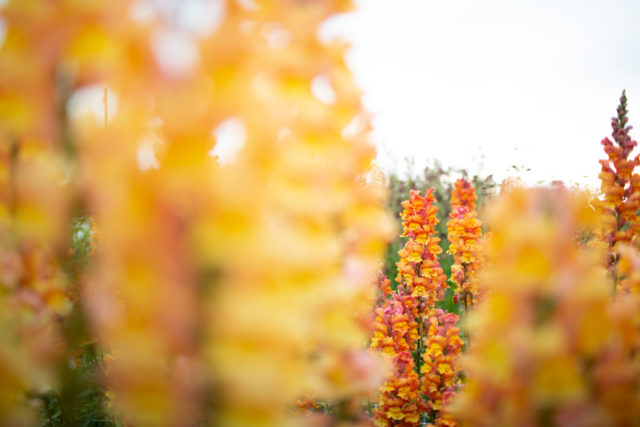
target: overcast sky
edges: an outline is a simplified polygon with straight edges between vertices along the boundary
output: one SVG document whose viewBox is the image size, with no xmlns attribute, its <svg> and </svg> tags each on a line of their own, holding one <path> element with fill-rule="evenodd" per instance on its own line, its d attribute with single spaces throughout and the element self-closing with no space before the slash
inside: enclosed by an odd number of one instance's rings
<svg viewBox="0 0 640 427">
<path fill-rule="evenodd" d="M 386 168 L 402 168 L 404 157 L 413 157 L 418 167 L 432 157 L 447 165 L 470 168 L 475 173 L 483 163 L 482 173 L 492 173 L 499 179 L 513 172 L 512 166 L 530 168 L 531 172 L 521 171 L 520 175 L 530 183 L 560 179 L 570 183 L 596 184 L 599 167 L 597 160 L 605 156 L 599 141 L 610 134 L 610 119 L 614 114 L 622 88 L 626 88 L 629 99 L 630 123 L 640 129 L 640 0 L 360 0 L 357 12 L 335 18 L 323 29 L 324 36 L 341 34 L 353 43 L 347 59 L 364 94 L 365 105 L 374 115 L 374 138 L 379 148 L 379 163 Z M 638 131 L 634 130 L 631 136 L 638 138 Z"/>
<path fill-rule="evenodd" d="M 560 179 L 568 183 L 598 185 L 599 159 L 605 157 L 599 141 L 611 133 L 610 124 L 622 89 L 626 88 L 629 99 L 630 123 L 639 129 L 632 131 L 632 137 L 640 138 L 640 0 L 357 0 L 359 10 L 332 19 L 323 26 L 321 37 L 345 37 L 353 44 L 347 59 L 363 92 L 366 108 L 373 113 L 374 139 L 379 148 L 379 163 L 383 168 L 403 171 L 406 157 L 412 158 L 418 170 L 430 159 L 439 159 L 445 166 L 464 167 L 474 173 L 493 174 L 498 181 L 510 174 L 518 174 L 530 183 Z M 198 13 L 188 15 L 187 24 L 201 22 L 215 29 L 223 15 L 220 0 L 182 0 Z M 160 6 L 174 3 L 168 0 L 153 0 Z M 0 20 L 0 42 L 4 28 Z"/>
</svg>

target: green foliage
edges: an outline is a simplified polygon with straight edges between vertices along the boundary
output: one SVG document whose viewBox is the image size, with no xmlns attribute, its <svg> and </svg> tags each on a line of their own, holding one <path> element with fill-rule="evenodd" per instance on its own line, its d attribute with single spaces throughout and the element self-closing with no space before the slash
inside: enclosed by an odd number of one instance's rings
<svg viewBox="0 0 640 427">
<path fill-rule="evenodd" d="M 88 343 L 77 350 L 75 356 L 61 366 L 63 382 L 58 390 L 45 393 L 38 396 L 42 426 L 52 427 L 75 426 L 118 426 L 119 424 L 110 416 L 104 410 L 106 399 L 105 390 L 99 380 L 99 374 L 103 368 L 102 355 L 96 343 Z"/>
<path fill-rule="evenodd" d="M 62 323 L 68 345 L 67 352 L 60 360 L 60 377 L 62 382 L 54 389 L 30 396 L 38 408 L 41 419 L 40 425 L 46 427 L 89 426 L 122 426 L 119 422 L 112 418 L 105 410 L 106 398 L 105 389 L 100 380 L 104 367 L 102 349 L 92 340 L 86 327 L 87 323 L 81 305 L 76 301 L 73 311 Z M 66 264 L 66 269 L 73 282 L 76 292 L 89 262 L 93 243 L 93 237 L 91 227 L 91 219 L 87 217 L 78 217 L 72 221 L 70 233 L 71 252 Z"/>
<path fill-rule="evenodd" d="M 385 259 L 384 272 L 391 281 L 394 288 L 397 271 L 396 264 L 399 260 L 398 251 L 405 245 L 407 238 L 399 237 L 402 232 L 400 217 L 402 210 L 401 202 L 409 199 L 410 189 L 419 190 L 423 195 L 426 188 L 433 188 L 438 210 L 437 216 L 440 221 L 436 227 L 443 252 L 440 257 L 440 262 L 446 277 L 450 277 L 453 258 L 448 254 L 447 225 L 451 210 L 450 203 L 454 180 L 464 176 L 472 182 L 476 191 L 477 199 L 477 210 L 481 212 L 484 205 L 491 196 L 496 186 L 492 175 L 484 176 L 475 175 L 469 179 L 467 170 L 450 168 L 445 168 L 437 161 L 431 161 L 420 174 L 408 174 L 403 178 L 393 173 L 388 176 L 388 187 L 390 195 L 388 205 L 389 209 L 398 220 L 396 237 L 388 247 Z M 442 308 L 450 312 L 459 313 L 459 305 L 452 302 L 453 289 L 450 282 Z"/>
</svg>

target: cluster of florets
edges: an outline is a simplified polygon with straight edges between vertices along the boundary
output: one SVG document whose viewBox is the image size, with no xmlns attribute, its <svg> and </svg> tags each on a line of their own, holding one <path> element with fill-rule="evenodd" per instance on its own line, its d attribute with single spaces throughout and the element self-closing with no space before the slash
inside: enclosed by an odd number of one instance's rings
<svg viewBox="0 0 640 427">
<path fill-rule="evenodd" d="M 399 251 L 400 259 L 397 264 L 398 272 L 396 282 L 405 286 L 410 292 L 412 296 L 423 298 L 428 305 L 434 304 L 436 300 L 442 299 L 444 290 L 446 286 L 445 277 L 439 262 L 438 257 L 442 250 L 439 245 L 440 241 L 436 234 L 435 227 L 439 221 L 436 216 L 437 208 L 433 194 L 433 189 L 427 189 L 424 196 L 420 196 L 419 192 L 415 190 L 410 191 L 410 199 L 402 203 L 403 236 L 409 237 L 405 247 Z"/>
<path fill-rule="evenodd" d="M 380 394 L 377 407 L 374 413 L 376 425 L 384 427 L 396 425 L 401 422 L 408 426 L 418 425 L 420 411 L 422 407 L 420 395 L 420 382 L 414 367 L 414 363 L 411 353 L 416 349 L 416 343 L 419 338 L 416 315 L 419 308 L 415 298 L 408 294 L 403 286 L 393 291 L 390 286 L 390 281 L 382 274 L 379 279 L 379 297 L 377 302 L 376 317 L 373 327 L 373 333 L 371 348 L 376 349 L 388 357 L 392 365 L 391 372 L 380 389 Z"/>
<path fill-rule="evenodd" d="M 452 398 L 460 386 L 458 374 L 460 369 L 459 361 L 464 343 L 460 336 L 460 329 L 456 326 L 459 318 L 456 314 L 446 312 L 440 309 L 435 309 L 430 314 L 425 323 L 428 328 L 426 340 L 426 350 L 423 355 L 423 364 L 421 370 L 423 375 L 422 382 L 422 391 L 428 398 L 429 414 L 437 425 L 455 425 L 452 416 L 443 408 Z"/>
<path fill-rule="evenodd" d="M 379 350 L 384 354 L 393 357 L 402 352 L 411 350 L 417 337 L 417 324 L 412 313 L 404 307 L 401 301 L 393 299 L 386 302 L 385 307 L 380 307 L 376 309 L 376 318 L 373 329 L 374 333 L 372 340 L 371 347 Z"/>
<path fill-rule="evenodd" d="M 409 427 L 418 426 L 420 422 L 420 415 L 425 411 L 426 406 L 420 395 L 420 379 L 415 369 L 413 357 L 410 352 L 404 351 L 397 354 L 393 360 L 393 373 L 380 389 L 380 395 L 378 406 L 374 412 L 376 426 L 383 427 L 388 427 L 400 425 Z"/>
</svg>

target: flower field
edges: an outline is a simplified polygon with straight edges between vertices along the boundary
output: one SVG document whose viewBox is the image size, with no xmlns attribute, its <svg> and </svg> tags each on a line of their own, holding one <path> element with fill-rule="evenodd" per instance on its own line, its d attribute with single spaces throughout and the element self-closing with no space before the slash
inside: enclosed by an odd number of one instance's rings
<svg viewBox="0 0 640 427">
<path fill-rule="evenodd" d="M 612 137 L 603 139 L 599 192 L 557 185 L 531 188 L 514 179 L 496 186 L 491 176 L 473 176 L 435 164 L 421 176 L 404 179 L 377 168 L 370 116 L 345 61 L 346 43 L 320 40 L 317 31 L 328 18 L 354 8 L 349 0 L 205 1 L 166 2 L 146 0 L 10 0 L 0 5 L 4 36 L 0 38 L 0 426 L 320 426 L 640 426 L 640 168 L 624 91 L 612 124 Z"/>
</svg>

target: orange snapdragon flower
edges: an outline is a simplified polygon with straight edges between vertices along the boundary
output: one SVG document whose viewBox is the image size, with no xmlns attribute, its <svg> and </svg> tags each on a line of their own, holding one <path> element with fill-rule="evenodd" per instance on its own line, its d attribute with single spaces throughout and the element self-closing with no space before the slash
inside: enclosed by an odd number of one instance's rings
<svg viewBox="0 0 640 427">
<path fill-rule="evenodd" d="M 401 352 L 406 351 L 412 351 L 415 347 L 417 324 L 413 312 L 405 307 L 400 299 L 391 299 L 386 302 L 384 306 L 376 309 L 376 318 L 373 329 L 374 332 L 371 344 L 371 348 L 379 350 L 390 357 L 394 357 Z"/>
<path fill-rule="evenodd" d="M 368 136 L 370 124 L 344 59 L 345 44 L 319 40 L 318 29 L 330 16 L 350 10 L 354 5 L 348 0 L 321 2 L 219 2 L 211 27 L 204 30 L 180 19 L 188 2 L 177 2 L 169 9 L 150 1 L 115 0 L 41 2 L 10 0 L 0 7 L 3 35 L 0 50 L 0 276 L 0 371 L 13 374 L 0 376 L 0 408 L 0 425 L 33 424 L 12 408 L 27 388 L 54 383 L 50 375 L 60 363 L 52 363 L 60 317 L 69 312 L 67 278 L 57 257 L 66 251 L 69 212 L 79 210 L 98 219 L 103 239 L 82 282 L 82 304 L 92 332 L 116 356 L 104 376 L 113 410 L 129 425 L 173 426 L 199 422 L 229 426 L 284 426 L 290 422 L 289 402 L 308 393 L 323 399 L 341 399 L 378 388 L 363 378 L 377 368 L 355 354 L 369 333 L 354 320 L 369 311 L 370 283 L 393 227 L 384 206 L 385 190 L 371 165 L 376 152 Z M 215 411 L 204 414 L 205 390 L 215 387 Z M 234 134 L 235 157 L 222 159 L 229 133 Z M 313 95 L 317 81 L 323 82 L 329 97 Z M 97 90 L 99 111 L 95 114 L 90 94 Z M 40 351 L 14 348 L 15 341 Z"/>
<path fill-rule="evenodd" d="M 601 181 L 601 192 L 604 198 L 596 199 L 592 202 L 599 215 L 599 220 L 595 230 L 595 239 L 590 243 L 590 247 L 597 247 L 602 253 L 604 262 L 613 278 L 617 291 L 621 291 L 620 284 L 620 275 L 616 270 L 619 257 L 616 251 L 616 245 L 621 244 L 637 245 L 640 232 L 640 222 L 637 213 L 640 208 L 640 175 L 634 172 L 640 161 L 640 155 L 630 157 L 633 150 L 637 146 L 637 142 L 630 137 L 629 132 L 632 128 L 628 123 L 626 94 L 623 90 L 617 110 L 617 116 L 611 119 L 613 143 L 608 137 L 601 141 L 608 158 L 604 160 L 600 160 L 601 170 L 599 177 Z"/>
<path fill-rule="evenodd" d="M 448 313 L 440 309 L 435 309 L 427 319 L 428 329 L 426 339 L 426 350 L 422 356 L 424 363 L 421 369 L 422 375 L 422 391 L 428 399 L 429 414 L 437 425 L 448 425 L 444 421 L 451 422 L 451 415 L 446 410 L 445 405 L 456 393 L 460 385 L 458 374 L 460 370 L 459 361 L 464 343 L 460 336 L 460 329 L 456 326 L 459 319 L 454 313 Z"/>
<path fill-rule="evenodd" d="M 398 270 L 396 290 L 392 291 L 383 278 L 380 283 L 383 306 L 377 308 L 372 347 L 392 357 L 393 371 L 380 390 L 378 406 L 374 413 L 376 426 L 416 426 L 430 420 L 439 425 L 455 426 L 455 419 L 442 407 L 451 400 L 458 386 L 458 360 L 463 342 L 460 338 L 456 315 L 436 308 L 436 303 L 444 297 L 445 279 L 438 257 L 441 251 L 435 229 L 438 222 L 433 189 L 427 189 L 423 197 L 415 190 L 411 191 L 409 200 L 402 202 L 403 236 L 409 238 L 403 249 L 399 251 L 400 260 L 397 264 Z"/>
<path fill-rule="evenodd" d="M 461 177 L 454 184 L 454 189 L 451 196 L 451 216 L 447 224 L 448 238 L 450 244 L 448 252 L 453 256 L 454 261 L 451 270 L 452 275 L 451 279 L 456 285 L 454 301 L 462 301 L 466 310 L 476 303 L 479 292 L 477 281 L 477 276 L 481 267 L 481 259 L 480 242 L 482 237 L 481 222 L 477 217 L 475 206 L 476 195 L 473 187 L 470 182 Z"/>
<path fill-rule="evenodd" d="M 445 278 L 437 256 L 442 252 L 439 244 L 440 240 L 436 235 L 435 227 L 439 221 L 436 216 L 437 208 L 434 204 L 435 200 L 432 189 L 427 189 L 424 196 L 420 196 L 419 191 L 411 190 L 409 200 L 402 203 L 404 209 L 401 215 L 403 222 L 403 236 L 410 237 L 405 246 L 399 251 L 400 259 L 397 264 L 398 272 L 396 282 L 405 286 L 412 296 L 423 298 L 427 305 L 434 304 L 437 300 L 442 299 L 446 285 Z"/>
<path fill-rule="evenodd" d="M 420 382 L 418 374 L 415 370 L 413 358 L 409 352 L 404 351 L 397 354 L 393 360 L 394 371 L 391 377 L 381 386 L 378 407 L 374 411 L 375 425 L 379 427 L 388 427 L 399 426 L 414 427 L 420 425 L 420 416 L 427 408 L 420 395 Z"/>
<path fill-rule="evenodd" d="M 480 284 L 488 292 L 470 316 L 469 324 L 474 340 L 462 362 L 467 384 L 448 408 L 464 426 L 537 425 L 542 421 L 554 425 L 633 425 L 640 415 L 640 399 L 637 391 L 640 386 L 640 366 L 636 357 L 638 341 L 638 300 L 632 296 L 611 301 L 609 279 L 593 251 L 581 247 L 575 242 L 579 231 L 592 226 L 596 218 L 584 195 L 570 193 L 564 189 L 522 189 L 514 188 L 494 203 L 487 215 L 494 236 L 488 243 L 488 268 L 480 276 Z M 629 260 L 629 272 L 634 264 Z"/>
</svg>

